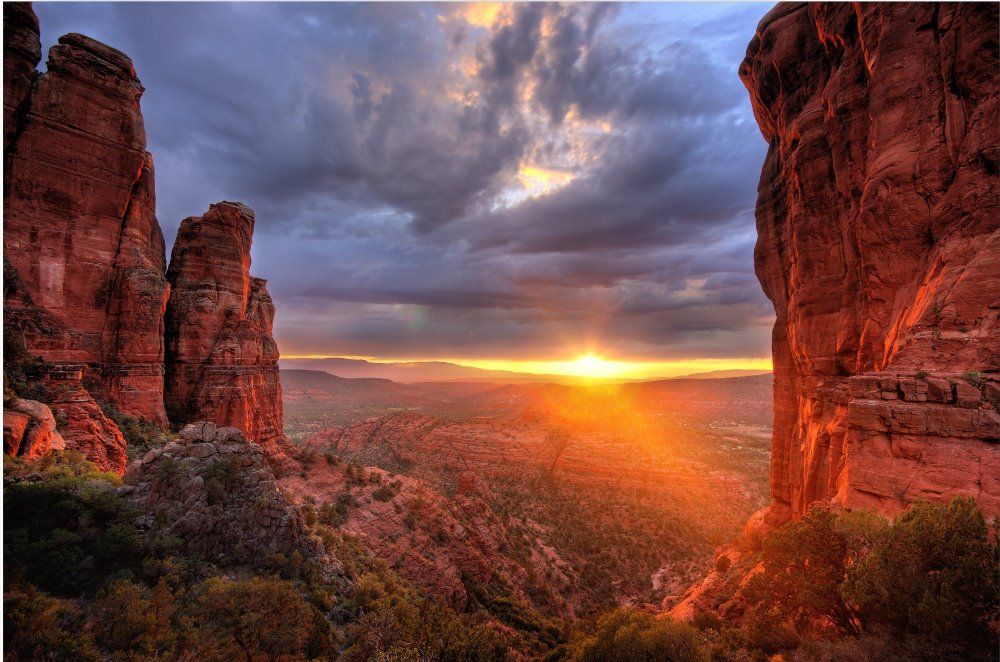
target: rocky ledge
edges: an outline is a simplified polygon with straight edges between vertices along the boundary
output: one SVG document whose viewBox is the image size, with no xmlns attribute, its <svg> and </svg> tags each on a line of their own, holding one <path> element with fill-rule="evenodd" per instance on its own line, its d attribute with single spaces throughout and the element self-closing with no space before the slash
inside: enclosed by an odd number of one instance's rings
<svg viewBox="0 0 1000 662">
<path fill-rule="evenodd" d="M 119 492 L 137 505 L 143 514 L 139 523 L 152 539 L 182 545 L 185 553 L 224 566 L 261 566 L 272 562 L 275 555 L 291 556 L 297 553 L 306 559 L 323 559 L 322 545 L 311 537 L 299 510 L 291 505 L 279 489 L 261 448 L 249 442 L 237 428 L 218 428 L 211 421 L 186 425 L 176 440 L 149 452 L 141 459 L 130 464 Z"/>
</svg>

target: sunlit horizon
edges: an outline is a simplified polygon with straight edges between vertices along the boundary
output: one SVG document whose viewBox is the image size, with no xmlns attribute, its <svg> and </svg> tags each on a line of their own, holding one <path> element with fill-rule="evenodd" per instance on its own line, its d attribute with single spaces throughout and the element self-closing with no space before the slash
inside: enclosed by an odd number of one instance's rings
<svg viewBox="0 0 1000 662">
<path fill-rule="evenodd" d="M 349 359 L 378 364 L 443 362 L 477 369 L 520 373 L 536 375 L 549 375 L 606 380 L 619 379 L 623 380 L 667 378 L 707 372 L 739 370 L 768 372 L 772 370 L 772 358 L 705 358 L 674 360 L 623 360 L 606 358 L 596 353 L 587 353 L 578 356 L 548 360 L 529 359 L 523 360 L 488 358 L 440 357 L 394 357 L 354 356 L 339 354 L 292 354 L 282 355 L 282 359 L 295 360 Z"/>
</svg>

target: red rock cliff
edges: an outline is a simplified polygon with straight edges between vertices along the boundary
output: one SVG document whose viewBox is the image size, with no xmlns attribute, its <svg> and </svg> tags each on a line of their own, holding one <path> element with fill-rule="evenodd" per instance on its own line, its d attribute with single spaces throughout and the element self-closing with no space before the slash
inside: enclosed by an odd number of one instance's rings
<svg viewBox="0 0 1000 662">
<path fill-rule="evenodd" d="M 94 395 L 111 401 L 127 414 L 166 423 L 162 401 L 163 363 L 162 316 L 167 297 L 163 235 L 155 217 L 153 173 L 139 102 L 143 89 L 128 57 L 116 50 L 79 34 L 64 35 L 50 51 L 45 74 L 34 72 L 40 55 L 37 20 L 27 4 L 5 4 L 4 113 L 5 136 L 4 255 L 24 286 L 25 296 L 5 301 L 5 307 L 18 308 L 21 316 L 46 322 L 25 327 L 28 350 L 55 364 L 84 364 L 84 384 Z"/>
<path fill-rule="evenodd" d="M 212 205 L 203 216 L 183 219 L 175 242 L 167 275 L 172 288 L 166 314 L 166 401 L 169 409 L 185 420 L 209 420 L 222 427 L 236 427 L 251 440 L 274 452 L 284 439 L 277 347 L 271 334 L 275 309 L 266 288 L 266 282 L 249 274 L 254 215 L 251 209 L 241 203 L 223 202 Z"/>
<path fill-rule="evenodd" d="M 740 69 L 763 135 L 771 143 L 758 186 L 756 272 L 777 313 L 773 332 L 775 428 L 772 451 L 772 504 L 763 519 L 773 525 L 799 515 L 814 501 L 825 501 L 895 514 L 916 499 L 945 499 L 960 495 L 973 496 L 988 515 L 1000 514 L 1000 243 L 999 167 L 1000 161 L 1000 66 L 997 42 L 997 4 L 779 4 L 762 21 Z"/>
</svg>

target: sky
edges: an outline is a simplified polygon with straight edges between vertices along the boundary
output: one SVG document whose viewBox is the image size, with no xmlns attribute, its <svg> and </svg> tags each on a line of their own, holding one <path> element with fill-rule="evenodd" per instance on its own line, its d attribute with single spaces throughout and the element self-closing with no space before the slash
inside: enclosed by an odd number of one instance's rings
<svg viewBox="0 0 1000 662">
<path fill-rule="evenodd" d="M 252 273 L 267 279 L 277 308 L 275 335 L 283 356 L 361 356 L 381 360 L 452 360 L 470 365 L 541 372 L 579 368 L 642 376 L 769 365 L 772 310 L 753 273 L 755 189 L 766 149 L 736 70 L 768 4 L 501 4 L 38 3 L 44 53 L 64 32 L 84 32 L 129 54 L 146 89 L 141 104 L 156 171 L 158 217 L 170 246 L 182 217 L 202 214 L 215 200 L 242 200 L 256 211 Z"/>
</svg>

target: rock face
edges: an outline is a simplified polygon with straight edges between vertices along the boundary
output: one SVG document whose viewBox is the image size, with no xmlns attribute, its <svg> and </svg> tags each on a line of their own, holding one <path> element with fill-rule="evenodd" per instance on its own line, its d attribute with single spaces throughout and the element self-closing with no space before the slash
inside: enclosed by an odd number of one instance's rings
<svg viewBox="0 0 1000 662">
<path fill-rule="evenodd" d="M 38 20 L 28 3 L 5 3 L 3 7 L 4 47 L 4 112 L 3 116 L 4 136 L 5 170 L 8 165 L 6 158 L 9 146 L 20 130 L 23 117 L 27 110 L 26 104 L 36 75 L 35 68 L 41 58 L 41 51 Z"/>
<path fill-rule="evenodd" d="M 210 420 L 220 426 L 232 426 L 244 431 L 248 438 L 275 453 L 284 440 L 281 392 L 277 363 L 278 350 L 271 334 L 275 309 L 266 288 L 266 281 L 249 275 L 250 253 L 254 222 L 253 212 L 244 204 L 229 202 L 214 203 L 202 217 L 189 217 L 182 222 L 173 248 L 168 275 L 171 292 L 166 314 L 166 346 L 167 366 L 165 399 L 169 408 L 187 420 Z"/>
<path fill-rule="evenodd" d="M 769 150 L 761 175 L 757 212 L 756 272 L 777 313 L 773 335 L 775 424 L 772 453 L 771 504 L 761 521 L 775 525 L 800 515 L 816 500 L 895 514 L 917 499 L 975 498 L 988 516 L 1000 513 L 1000 400 L 1000 180 L 998 12 L 996 4 L 779 4 L 761 22 L 740 70 Z"/>
<path fill-rule="evenodd" d="M 46 399 L 57 419 L 59 431 L 64 439 L 66 448 L 78 450 L 103 470 L 123 474 L 128 463 L 127 452 L 127 443 L 117 425 L 105 415 L 100 407 L 82 383 L 84 367 L 80 365 L 63 364 L 49 371 L 44 380 Z"/>
<path fill-rule="evenodd" d="M 269 556 L 279 554 L 287 556 L 297 552 L 305 558 L 322 557 L 322 546 L 311 537 L 301 514 L 280 492 L 260 447 L 250 443 L 240 431 L 234 428 L 217 429 L 213 422 L 186 425 L 177 441 L 149 451 L 145 457 L 129 466 L 120 492 L 135 503 L 143 513 L 141 523 L 153 538 L 173 538 L 181 541 L 186 553 L 225 566 L 257 566 L 270 562 Z"/>
<path fill-rule="evenodd" d="M 68 33 L 50 50 L 46 73 L 34 73 L 39 58 L 38 23 L 28 4 L 5 5 L 4 119 L 5 137 L 4 255 L 34 303 L 53 323 L 44 330 L 24 328 L 29 350 L 52 363 L 83 363 L 85 385 L 97 396 L 111 401 L 124 413 L 166 423 L 162 397 L 163 350 L 162 315 L 167 297 L 163 236 L 154 214 L 153 172 L 139 102 L 143 89 L 127 56 L 85 36 Z"/>
<path fill-rule="evenodd" d="M 7 405 L 3 412 L 4 453 L 30 459 L 43 455 L 52 450 L 61 450 L 65 448 L 65 442 L 56 429 L 56 421 L 49 407 L 40 402 L 18 398 Z"/>
<path fill-rule="evenodd" d="M 54 366 L 53 408 L 65 414 L 59 427 L 70 447 L 78 447 L 103 468 L 121 472 L 125 468 L 124 442 L 114 423 L 103 415 L 94 398 L 110 402 L 125 414 L 167 424 L 164 402 L 164 315 L 171 300 L 171 388 L 168 400 L 186 421 L 204 418 L 241 428 L 252 440 L 274 450 L 283 430 L 276 346 L 270 334 L 275 311 L 262 280 L 248 276 L 253 213 L 237 203 L 216 204 L 204 218 L 184 221 L 175 248 L 171 279 L 182 288 L 172 300 L 167 280 L 164 239 L 155 215 L 154 171 L 139 104 L 143 89 L 127 55 L 80 34 L 65 34 L 50 51 L 46 73 L 36 73 L 40 50 L 38 22 L 28 3 L 4 4 L 4 318 L 24 332 L 26 349 Z"/>
</svg>

